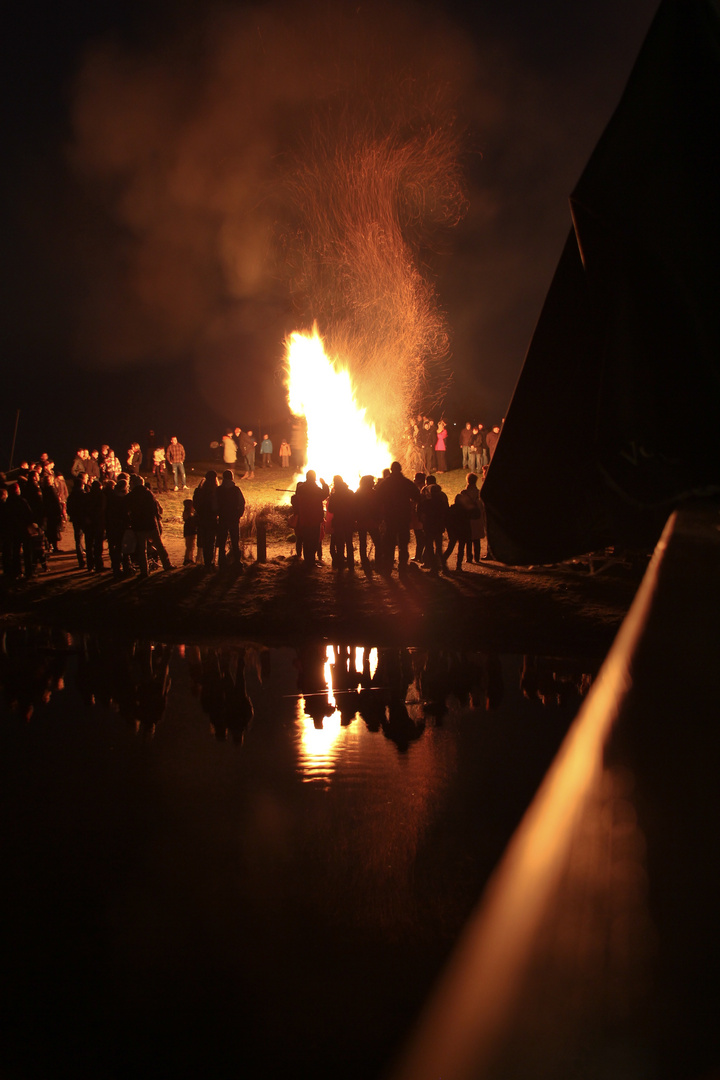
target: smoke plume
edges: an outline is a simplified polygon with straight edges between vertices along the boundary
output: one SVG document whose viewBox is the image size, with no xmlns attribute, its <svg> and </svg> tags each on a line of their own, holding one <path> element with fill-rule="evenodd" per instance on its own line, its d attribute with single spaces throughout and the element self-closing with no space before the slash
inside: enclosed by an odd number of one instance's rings
<svg viewBox="0 0 720 1080">
<path fill-rule="evenodd" d="M 276 5 L 253 8 L 213 8 L 201 21 L 174 27 L 143 50 L 105 41 L 90 49 L 76 84 L 70 159 L 93 207 L 92 243 L 83 244 L 87 286 L 77 346 L 81 355 L 113 365 L 195 355 L 200 386 L 221 413 L 236 415 L 229 400 L 263 392 L 281 361 L 284 336 L 316 321 L 332 352 L 347 360 L 381 426 L 394 427 L 407 409 L 437 395 L 448 353 L 448 330 L 433 286 L 434 257 L 464 209 L 455 103 L 475 70 L 470 46 L 442 17 L 411 6 Z"/>
</svg>

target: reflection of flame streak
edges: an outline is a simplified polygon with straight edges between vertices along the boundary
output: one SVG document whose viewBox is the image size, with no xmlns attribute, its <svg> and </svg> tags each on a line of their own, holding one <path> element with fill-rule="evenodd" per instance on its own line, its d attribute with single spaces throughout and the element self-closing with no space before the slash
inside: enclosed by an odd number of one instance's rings
<svg viewBox="0 0 720 1080">
<path fill-rule="evenodd" d="M 331 705 L 336 706 L 336 700 L 333 691 L 332 678 L 333 656 L 332 646 L 328 646 L 326 652 L 327 658 L 324 667 L 324 674 L 328 692 L 328 700 Z"/>
<path fill-rule="evenodd" d="M 294 415 L 306 417 L 308 434 L 307 461 L 309 466 L 328 481 L 338 473 L 354 488 L 361 475 L 369 473 L 379 477 L 392 460 L 391 449 L 378 435 L 373 425 L 365 419 L 366 410 L 357 405 L 349 372 L 337 369 L 325 353 L 322 341 L 315 327 L 312 334 L 293 333 L 287 341 L 287 381 L 289 406 Z"/>
</svg>

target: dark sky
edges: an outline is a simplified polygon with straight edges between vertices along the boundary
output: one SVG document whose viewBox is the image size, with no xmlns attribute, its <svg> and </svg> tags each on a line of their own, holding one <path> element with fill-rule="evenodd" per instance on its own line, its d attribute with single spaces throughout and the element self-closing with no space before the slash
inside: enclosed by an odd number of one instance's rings
<svg viewBox="0 0 720 1080">
<path fill-rule="evenodd" d="M 6 22 L 3 63 L 3 389 L 0 408 L 0 469 L 7 466 L 19 409 L 15 462 L 47 450 L 64 465 L 75 446 L 108 441 L 119 449 L 154 427 L 165 439 L 175 432 L 195 456 L 230 423 L 281 431 L 287 416 L 279 371 L 283 338 L 308 312 L 292 294 L 282 266 L 296 223 L 281 191 L 316 110 L 357 82 L 369 113 L 399 112 L 391 84 L 445 85 L 457 121 L 468 211 L 458 225 L 424 241 L 418 259 L 435 283 L 450 335 L 453 378 L 444 401 L 448 418 L 496 422 L 505 412 L 569 225 L 568 197 L 619 98 L 657 6 L 657 0 L 503 0 L 477 0 L 473 5 L 393 4 L 228 4 L 215 8 L 193 2 L 106 3 L 67 0 L 63 3 L 13 4 Z"/>
</svg>

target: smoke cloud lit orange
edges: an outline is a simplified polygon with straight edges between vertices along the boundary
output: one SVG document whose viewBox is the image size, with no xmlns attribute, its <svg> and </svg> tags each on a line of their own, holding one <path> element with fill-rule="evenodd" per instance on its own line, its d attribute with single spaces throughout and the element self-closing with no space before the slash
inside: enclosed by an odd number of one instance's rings
<svg viewBox="0 0 720 1080">
<path fill-rule="evenodd" d="M 448 354 L 448 331 L 435 294 L 430 267 L 438 233 L 452 226 L 463 213 L 454 104 L 475 70 L 472 48 L 442 16 L 404 5 L 324 8 L 279 3 L 254 9 L 215 8 L 191 32 L 178 29 L 141 54 L 105 41 L 91 51 L 76 83 L 70 160 L 74 170 L 106 214 L 106 239 L 98 272 L 90 274 L 78 347 L 87 357 L 115 365 L 142 360 L 171 360 L 183 351 L 196 354 L 200 385 L 226 415 L 236 387 L 225 378 L 234 354 L 239 367 L 280 367 L 284 337 L 297 326 L 317 321 L 334 354 L 343 354 L 362 388 L 384 366 L 386 392 L 380 425 L 388 429 L 402 423 L 408 403 L 422 396 Z"/>
</svg>

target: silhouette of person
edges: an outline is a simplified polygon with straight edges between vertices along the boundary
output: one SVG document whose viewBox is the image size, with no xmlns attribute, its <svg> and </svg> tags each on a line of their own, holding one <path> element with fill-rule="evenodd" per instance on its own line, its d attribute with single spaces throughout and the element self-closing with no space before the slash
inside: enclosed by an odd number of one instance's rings
<svg viewBox="0 0 720 1080">
<path fill-rule="evenodd" d="M 205 476 L 193 493 L 193 502 L 197 516 L 197 539 L 199 549 L 202 553 L 204 567 L 214 566 L 214 559 L 217 536 L 219 511 L 217 473 L 213 470 L 208 470 Z"/>
<path fill-rule="evenodd" d="M 241 490 L 234 481 L 232 469 L 227 469 L 223 474 L 222 482 L 217 491 L 218 513 L 217 535 L 218 565 L 223 566 L 226 562 L 226 545 L 229 538 L 232 560 L 236 565 L 240 563 L 239 534 L 239 523 L 245 511 L 245 499 Z"/>
<path fill-rule="evenodd" d="M 353 537 L 355 525 L 355 501 L 354 494 L 341 476 L 337 475 L 333 478 L 333 488 L 327 501 L 327 512 L 332 515 L 331 552 L 332 564 L 334 569 L 343 569 L 346 565 L 349 570 L 354 570 L 354 560 Z"/>
<path fill-rule="evenodd" d="M 377 495 L 381 516 L 385 526 L 383 561 L 383 569 L 385 573 L 392 573 L 396 547 L 398 551 L 398 566 L 400 575 L 404 575 L 407 571 L 409 556 L 408 552 L 412 514 L 420 499 L 420 493 L 414 483 L 403 475 L 401 464 L 395 460 L 390 466 L 390 474 L 379 481 L 377 485 Z"/>
<path fill-rule="evenodd" d="M 300 544 L 303 561 L 309 564 L 314 564 L 320 541 L 321 528 L 324 518 L 324 503 L 330 493 L 326 482 L 321 478 L 318 484 L 315 471 L 310 468 L 306 474 L 306 479 L 298 483 L 291 501 L 297 517 L 296 534 Z"/>
<path fill-rule="evenodd" d="M 362 567 L 366 569 L 370 566 L 368 556 L 367 543 L 368 535 L 372 541 L 375 551 L 376 565 L 380 557 L 381 542 L 379 510 L 374 479 L 373 475 L 366 475 L 361 478 L 358 489 L 354 495 L 355 505 L 355 513 L 358 535 L 359 556 Z"/>
<path fill-rule="evenodd" d="M 424 565 L 435 572 L 441 564 L 443 536 L 447 522 L 449 507 L 448 498 L 436 481 L 435 477 L 430 475 L 424 488 L 419 506 L 419 515 L 422 522 L 425 536 L 425 552 Z"/>
</svg>

